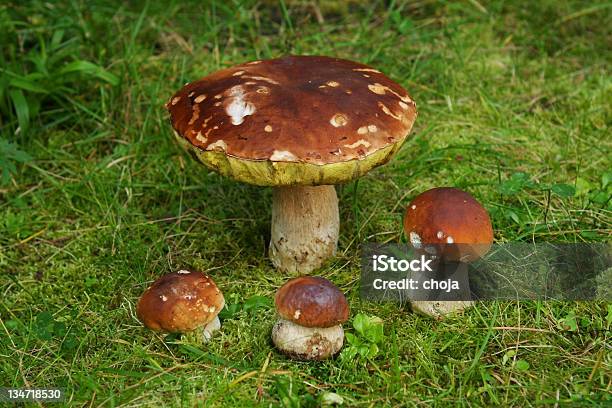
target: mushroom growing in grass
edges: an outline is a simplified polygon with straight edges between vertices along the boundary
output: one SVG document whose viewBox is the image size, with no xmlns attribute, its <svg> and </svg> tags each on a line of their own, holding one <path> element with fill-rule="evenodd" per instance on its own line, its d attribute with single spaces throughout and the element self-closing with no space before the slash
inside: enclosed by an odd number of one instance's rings
<svg viewBox="0 0 612 408">
<path fill-rule="evenodd" d="M 312 360 L 320 360 L 328 358 L 337 353 L 342 347 L 344 339 L 344 333 L 342 325 L 349 318 L 349 306 L 344 294 L 331 282 L 325 278 L 308 276 L 293 279 L 282 286 L 277 292 L 275 298 L 276 309 L 280 318 L 274 326 L 272 332 L 272 341 L 281 352 L 297 359 Z"/>
<path fill-rule="evenodd" d="M 334 185 L 358 178 L 372 169 L 389 161 L 399 149 L 409 133 L 417 114 L 414 102 L 403 88 L 379 71 L 363 64 L 335 58 L 312 56 L 290 56 L 282 58 L 252 62 L 225 69 L 186 85 L 171 98 L 167 105 L 178 140 L 192 152 L 199 161 L 221 174 L 239 181 L 256 185 L 274 187 L 273 193 L 270 258 L 277 269 L 284 272 L 307 273 L 319 267 L 336 252 L 339 230 L 338 202 Z"/>
<path fill-rule="evenodd" d="M 210 277 L 199 272 L 191 272 L 184 269 L 175 273 L 166 274 L 158 279 L 143 293 L 137 305 L 137 315 L 146 327 L 153 330 L 174 333 L 183 333 L 183 337 L 188 341 L 198 344 L 208 341 L 212 337 L 212 333 L 221 327 L 218 315 L 224 306 L 224 298 L 214 281 Z"/>
<path fill-rule="evenodd" d="M 473 197 L 468 193 L 455 188 L 443 187 L 429 190 L 415 197 L 406 209 L 404 220 L 404 231 L 411 245 L 417 252 L 422 251 L 439 257 L 445 261 L 466 263 L 474 261 L 485 255 L 491 247 L 493 240 L 493 230 L 489 216 L 485 208 Z M 441 301 L 412 301 L 411 306 L 415 311 L 438 318 L 463 309 L 471 305 L 473 301 Z"/>
</svg>

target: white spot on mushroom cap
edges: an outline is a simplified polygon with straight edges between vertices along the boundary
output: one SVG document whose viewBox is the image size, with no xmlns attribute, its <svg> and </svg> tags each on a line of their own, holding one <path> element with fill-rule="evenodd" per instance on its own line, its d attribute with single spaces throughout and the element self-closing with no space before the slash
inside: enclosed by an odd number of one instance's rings
<svg viewBox="0 0 612 408">
<path fill-rule="evenodd" d="M 368 126 L 363 126 L 359 128 L 358 127 L 357 133 L 361 135 L 368 133 L 373 133 L 377 131 L 378 130 L 377 126 L 373 125 L 366 125 Z"/>
<path fill-rule="evenodd" d="M 207 138 L 201 134 L 201 131 L 199 131 L 196 135 L 196 140 L 204 144 L 205 143 L 207 142 Z M 178 272 L 181 273 L 183 272 Z"/>
<path fill-rule="evenodd" d="M 437 236 L 438 239 L 443 239 L 444 235 L 444 232 L 442 231 L 438 231 L 436 236 Z"/>
<path fill-rule="evenodd" d="M 180 274 L 190 274 L 191 272 L 187 270 L 181 270 L 176 273 Z"/>
<path fill-rule="evenodd" d="M 384 86 L 378 83 L 373 83 L 375 84 L 368 84 L 368 89 L 375 94 L 384 95 L 386 92 L 387 87 Z"/>
<path fill-rule="evenodd" d="M 356 68 L 352 70 L 354 71 L 363 72 L 382 73 L 381 72 L 375 69 L 371 68 Z"/>
<path fill-rule="evenodd" d="M 325 84 L 331 87 L 337 87 L 341 84 L 335 81 L 329 81 Z"/>
<path fill-rule="evenodd" d="M 241 71 L 243 70 L 239 71 L 238 71 L 231 75 L 234 76 L 239 76 L 245 73 L 245 71 Z"/>
<path fill-rule="evenodd" d="M 360 146 L 364 146 L 366 148 L 370 147 L 371 145 L 372 144 L 367 141 L 362 139 L 354 143 L 349 145 L 344 145 L 344 147 L 354 149 Z"/>
<path fill-rule="evenodd" d="M 402 101 L 398 101 L 399 105 L 402 109 L 407 110 L 409 107 L 410 106 Z"/>
<path fill-rule="evenodd" d="M 259 86 L 256 91 L 257 93 L 266 95 L 270 93 L 270 89 L 268 87 L 264 86 Z"/>
<path fill-rule="evenodd" d="M 161 294 L 160 299 L 164 302 L 166 302 L 168 299 L 166 296 L 162 295 Z"/>
<path fill-rule="evenodd" d="M 339 127 L 344 126 L 348 123 L 348 119 L 344 114 L 338 113 L 337 112 L 330 120 L 331 125 L 335 127 Z"/>
<path fill-rule="evenodd" d="M 193 105 L 193 109 L 192 116 L 189 121 L 188 124 L 188 125 L 192 125 L 199 117 L 200 109 L 200 105 L 196 105 Z"/>
<path fill-rule="evenodd" d="M 259 76 L 250 76 L 244 75 L 243 78 L 247 78 L 249 79 L 262 81 L 270 83 L 275 85 L 279 85 L 279 82 L 270 78 Z"/>
<path fill-rule="evenodd" d="M 264 131 L 269 133 L 273 131 L 273 129 L 271 125 L 267 125 L 264 127 Z"/>
<path fill-rule="evenodd" d="M 256 110 L 255 105 L 245 100 L 245 96 L 244 91 L 241 85 L 237 85 L 229 89 L 227 99 L 228 103 L 225 107 L 226 112 L 231 119 L 232 125 L 239 125 L 243 123 L 245 117 L 253 114 Z"/>
<path fill-rule="evenodd" d="M 370 84 L 368 85 L 368 89 L 373 92 L 380 95 L 386 94 L 386 92 L 389 92 L 399 98 L 401 102 L 408 103 L 414 103 L 411 98 L 407 95 L 402 95 L 393 90 L 387 86 L 383 85 L 379 83 L 373 83 L 375 84 Z"/>
<path fill-rule="evenodd" d="M 411 207 L 414 211 L 417 207 L 417 206 L 413 204 Z"/>
<path fill-rule="evenodd" d="M 202 94 L 198 96 L 194 99 L 195 104 L 196 103 L 200 103 L 205 100 L 207 96 L 204 94 Z"/>
<path fill-rule="evenodd" d="M 409 237 L 410 241 L 414 248 L 419 249 L 422 247 L 422 243 L 421 238 L 416 232 L 412 231 L 409 233 Z"/>
<path fill-rule="evenodd" d="M 188 97 L 192 97 L 195 93 L 196 92 L 193 91 L 189 92 Z"/>
<path fill-rule="evenodd" d="M 273 161 L 281 161 L 294 162 L 298 161 L 298 159 L 294 154 L 289 151 L 283 150 L 274 150 L 273 154 L 270 156 L 270 160 Z"/>
<path fill-rule="evenodd" d="M 213 150 L 222 151 L 226 151 L 227 147 L 227 145 L 225 141 L 221 139 L 215 142 L 208 145 L 206 149 L 207 150 L 211 151 Z"/>
<path fill-rule="evenodd" d="M 171 100 L 171 105 L 175 105 L 180 101 L 181 97 L 179 96 L 175 97 Z"/>
<path fill-rule="evenodd" d="M 295 311 L 294 316 L 293 316 L 295 320 L 298 320 L 300 318 L 301 314 L 301 309 L 300 311 L 299 309 Z"/>
<path fill-rule="evenodd" d="M 379 100 L 378 105 L 382 110 L 384 113 L 398 120 L 402 120 L 401 116 L 396 115 L 385 105 L 381 102 Z"/>
<path fill-rule="evenodd" d="M 454 242 L 454 240 L 452 236 L 448 236 L 447 239 L 447 243 L 449 244 L 453 244 Z"/>
</svg>

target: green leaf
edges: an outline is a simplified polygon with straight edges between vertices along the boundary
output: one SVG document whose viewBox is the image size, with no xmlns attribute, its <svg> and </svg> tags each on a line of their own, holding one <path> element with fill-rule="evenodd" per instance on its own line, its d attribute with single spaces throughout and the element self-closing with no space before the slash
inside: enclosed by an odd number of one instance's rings
<svg viewBox="0 0 612 408">
<path fill-rule="evenodd" d="M 357 354 L 357 348 L 353 346 L 349 346 L 349 347 L 344 348 L 344 350 L 342 351 L 340 356 L 342 360 L 352 360 Z"/>
<path fill-rule="evenodd" d="M 498 190 L 501 194 L 506 195 L 512 195 L 516 194 L 525 188 L 529 188 L 534 187 L 534 183 L 530 180 L 528 174 L 521 172 L 513 173 L 510 179 L 504 181 L 498 186 Z"/>
<path fill-rule="evenodd" d="M 21 131 L 24 132 L 26 131 L 29 125 L 30 120 L 29 107 L 26 99 L 24 95 L 22 90 L 18 89 L 13 89 L 8 92 L 17 115 L 19 126 Z"/>
<path fill-rule="evenodd" d="M 9 85 L 13 87 L 19 88 L 30 92 L 47 94 L 49 91 L 41 85 L 34 81 L 25 77 L 15 77 L 10 80 Z"/>
<path fill-rule="evenodd" d="M 574 196 L 576 192 L 575 187 L 567 184 L 559 183 L 561 184 L 556 184 L 552 185 L 551 190 L 554 193 L 563 198 L 566 198 Z"/>
<path fill-rule="evenodd" d="M 378 354 L 379 350 L 377 344 L 371 343 L 368 352 L 368 356 L 369 358 L 373 358 Z"/>
<path fill-rule="evenodd" d="M 520 359 L 515 362 L 515 367 L 520 371 L 527 371 L 530 367 L 529 363 L 527 361 Z"/>
<path fill-rule="evenodd" d="M 512 358 L 516 355 L 516 350 L 509 350 L 509 351 L 505 353 L 502 359 L 502 365 L 504 365 Z"/>
<path fill-rule="evenodd" d="M 597 204 L 603 205 L 604 204 L 610 200 L 610 194 L 605 191 L 601 190 L 596 190 L 589 197 L 591 201 Z"/>
<path fill-rule="evenodd" d="M 105 70 L 101 67 L 89 61 L 83 60 L 78 60 L 70 63 L 64 66 L 59 72 L 62 74 L 78 73 L 95 76 L 112 85 L 116 87 L 119 83 L 119 78 L 113 74 Z"/>
<path fill-rule="evenodd" d="M 226 303 L 224 307 L 221 311 L 218 316 L 222 319 L 226 319 L 231 318 L 236 314 L 242 309 L 242 305 L 239 303 L 228 304 Z"/>
<path fill-rule="evenodd" d="M 26 163 L 32 159 L 26 152 L 19 149 L 17 145 L 2 138 L 0 138 L 0 169 L 2 172 L 1 184 L 7 184 L 10 179 L 10 174 L 14 173 L 16 169 L 14 162 Z"/>
<path fill-rule="evenodd" d="M 259 308 L 264 308 L 272 306 L 272 301 L 269 297 L 255 295 L 249 298 L 244 302 L 243 306 L 243 310 L 247 312 L 251 310 L 255 310 Z"/>
<path fill-rule="evenodd" d="M 604 189 L 609 185 L 612 180 L 612 171 L 608 171 L 604 173 L 603 172 L 601 179 L 602 188 L 604 188 Z"/>
<path fill-rule="evenodd" d="M 588 194 L 593 188 L 593 185 L 587 180 L 580 177 L 578 177 L 575 184 L 576 188 L 576 195 L 579 196 L 584 196 Z"/>
<path fill-rule="evenodd" d="M 348 343 L 354 346 L 358 346 L 362 344 L 362 343 L 358 338 L 358 337 L 351 333 L 346 333 L 345 336 L 347 340 Z"/>
<path fill-rule="evenodd" d="M 574 312 L 570 312 L 562 319 L 558 322 L 563 330 L 571 331 L 573 332 L 578 330 L 578 326 L 576 318 L 576 316 Z"/>
<path fill-rule="evenodd" d="M 357 314 L 353 320 L 353 326 L 358 333 L 363 336 L 364 336 L 367 324 L 368 317 L 364 314 L 361 313 Z"/>
<path fill-rule="evenodd" d="M 504 211 L 505 215 L 505 216 L 520 225 L 521 223 L 519 217 L 516 212 L 508 209 Z"/>
<path fill-rule="evenodd" d="M 365 358 L 368 357 L 369 350 L 369 346 L 365 345 L 361 345 L 361 346 L 356 347 L 360 356 Z"/>
<path fill-rule="evenodd" d="M 5 327 L 9 330 L 14 330 L 18 328 L 19 326 L 19 322 L 15 320 L 8 320 L 4 322 Z"/>
</svg>

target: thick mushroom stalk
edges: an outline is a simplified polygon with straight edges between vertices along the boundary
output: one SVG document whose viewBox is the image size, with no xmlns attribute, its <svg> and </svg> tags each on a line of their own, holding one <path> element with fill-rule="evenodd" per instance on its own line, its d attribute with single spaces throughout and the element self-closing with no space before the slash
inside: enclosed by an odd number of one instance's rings
<svg viewBox="0 0 612 408">
<path fill-rule="evenodd" d="M 208 342 L 212 337 L 216 331 L 220 330 L 221 326 L 220 321 L 217 315 L 213 320 L 203 327 L 190 331 L 186 332 L 182 334 L 181 338 L 184 342 L 197 345 L 202 345 Z"/>
<path fill-rule="evenodd" d="M 273 264 L 277 269 L 284 272 L 306 274 L 322 266 L 324 262 L 335 254 L 339 233 L 339 223 L 338 200 L 334 186 L 324 185 L 322 186 L 291 186 L 274 188 L 273 199 L 271 228 L 270 257 Z"/>
<path fill-rule="evenodd" d="M 279 319 L 273 328 L 272 333 L 272 339 L 274 344 L 281 352 L 294 358 L 306 360 L 322 360 L 330 357 L 337 353 L 342 347 L 344 339 L 344 332 L 341 325 L 337 325 L 325 328 L 311 327 L 305 327 L 284 319 Z"/>
<path fill-rule="evenodd" d="M 432 317 L 438 320 L 441 320 L 447 316 L 461 312 L 467 308 L 474 305 L 474 301 L 453 301 L 437 300 L 435 301 L 425 300 L 419 301 L 411 301 L 411 309 L 416 312 L 425 316 Z"/>
</svg>

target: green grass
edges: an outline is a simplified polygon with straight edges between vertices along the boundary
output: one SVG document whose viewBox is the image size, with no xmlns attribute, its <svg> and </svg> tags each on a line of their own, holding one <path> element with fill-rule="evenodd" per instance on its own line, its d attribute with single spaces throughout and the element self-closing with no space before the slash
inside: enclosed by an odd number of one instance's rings
<svg viewBox="0 0 612 408">
<path fill-rule="evenodd" d="M 612 231 L 610 194 L 612 86 L 610 73 L 611 3 L 539 1 L 535 2 L 337 2 L 322 0 L 318 10 L 304 2 L 232 1 L 185 4 L 126 6 L 123 2 L 7 3 L 0 7 L 1 72 L 0 87 L 0 164 L 6 175 L 0 193 L 0 386 L 60 386 L 66 388 L 70 406 L 238 406 L 315 405 L 325 392 L 341 394 L 347 406 L 553 406 L 556 402 L 589 406 L 610 402 L 612 378 L 609 329 L 612 311 L 605 302 L 486 302 L 444 322 L 435 322 L 392 304 L 369 303 L 358 299 L 359 249 L 363 241 L 400 242 L 403 209 L 416 194 L 434 186 L 455 186 L 472 192 L 491 212 L 496 241 L 608 242 Z M 274 271 L 267 259 L 271 190 L 235 183 L 205 170 L 174 144 L 163 102 L 184 83 L 229 65 L 288 53 L 333 55 L 372 64 L 403 85 L 417 102 L 419 115 L 411 138 L 392 162 L 354 183 L 338 187 L 342 225 L 338 257 L 317 273 L 334 281 L 347 293 L 354 315 L 360 311 L 384 319 L 385 343 L 375 359 L 310 363 L 290 361 L 273 350 L 269 336 L 275 313 L 268 305 L 224 318 L 222 332 L 203 348 L 173 344 L 142 327 L 134 315 L 135 302 L 150 282 L 160 275 L 183 267 L 209 271 L 232 304 L 258 295 L 270 297 L 288 277 Z M 576 187 L 572 197 L 547 192 L 555 183 Z"/>
</svg>

